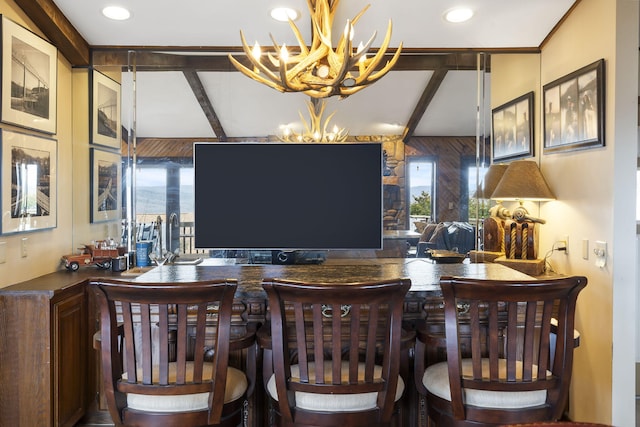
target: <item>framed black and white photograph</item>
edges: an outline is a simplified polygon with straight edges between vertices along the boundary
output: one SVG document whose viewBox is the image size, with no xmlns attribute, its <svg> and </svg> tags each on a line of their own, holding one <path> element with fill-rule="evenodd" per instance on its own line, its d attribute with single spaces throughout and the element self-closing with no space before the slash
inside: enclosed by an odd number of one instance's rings
<svg viewBox="0 0 640 427">
<path fill-rule="evenodd" d="M 121 201 L 121 193 L 120 189 L 122 181 L 121 157 L 119 153 L 93 148 L 92 147 L 91 152 L 91 222 L 93 223 L 120 219 Z"/>
<path fill-rule="evenodd" d="M 101 145 L 116 149 L 120 149 L 121 129 L 121 87 L 119 83 L 96 70 L 91 70 L 91 127 L 92 143 Z"/>
<path fill-rule="evenodd" d="M 532 91 L 506 103 L 492 110 L 492 134 L 493 138 L 492 151 L 492 158 L 493 162 L 498 162 L 523 158 L 534 156 L 533 146 L 533 109 L 534 93 Z"/>
<path fill-rule="evenodd" d="M 50 43 L 2 15 L 1 23 L 2 27 L 2 89 L 0 115 L 3 122 L 51 134 L 56 133 L 57 78 L 57 49 Z"/>
<path fill-rule="evenodd" d="M 605 146 L 604 130 L 604 58 L 595 62 L 543 86 L 544 124 L 544 141 L 543 148 L 545 153 L 549 153 Z"/>
<path fill-rule="evenodd" d="M 1 234 L 7 234 L 40 230 L 57 227 L 57 141 L 50 138 L 5 130 L 1 130 L 1 193 L 2 213 Z"/>
</svg>

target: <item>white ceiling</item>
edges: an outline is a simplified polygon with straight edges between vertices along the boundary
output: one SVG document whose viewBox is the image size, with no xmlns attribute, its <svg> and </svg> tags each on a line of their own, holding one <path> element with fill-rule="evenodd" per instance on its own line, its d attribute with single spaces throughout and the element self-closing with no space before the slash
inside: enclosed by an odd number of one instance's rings
<svg viewBox="0 0 640 427">
<path fill-rule="evenodd" d="M 383 41 L 389 18 L 394 26 L 390 46 L 396 48 L 401 41 L 406 51 L 433 49 L 510 49 L 538 47 L 556 24 L 571 7 L 576 0 L 541 0 L 529 1 L 497 0 L 342 0 L 334 21 L 334 32 L 339 34 L 345 23 L 369 3 L 369 8 L 355 26 L 354 45 L 377 32 L 374 48 Z M 100 10 L 113 2 L 106 0 L 86 1 L 68 0 L 53 0 L 91 46 L 140 46 L 191 50 L 200 46 L 202 51 L 241 46 L 239 31 L 244 30 L 247 41 L 271 46 L 269 33 L 280 43 L 298 45 L 288 24 L 273 21 L 268 14 L 272 7 L 286 5 L 302 11 L 302 18 L 296 22 L 308 43 L 310 38 L 307 2 L 302 0 L 187 0 L 177 3 L 172 0 L 119 0 L 119 4 L 128 7 L 132 13 L 131 19 L 121 22 L 106 20 Z M 253 81 L 237 72 L 198 71 L 198 75 L 227 137 L 252 137 L 279 134 L 281 125 L 301 123 L 298 111 L 308 120 L 304 94 L 283 94 Z M 348 129 L 351 135 L 377 135 L 402 134 L 432 74 L 430 70 L 412 71 L 392 71 L 371 87 L 343 100 L 330 99 L 324 115 L 336 111 L 331 123 Z M 216 137 L 181 71 L 157 72 L 138 71 L 136 75 L 137 137 Z M 453 70 L 449 72 L 412 134 L 417 136 L 476 135 L 477 72 Z M 442 18 L 443 11 L 460 4 L 471 6 L 476 13 L 470 22 L 456 25 L 446 23 Z M 125 75 L 122 82 L 123 96 L 123 124 L 130 122 L 132 75 Z"/>
</svg>

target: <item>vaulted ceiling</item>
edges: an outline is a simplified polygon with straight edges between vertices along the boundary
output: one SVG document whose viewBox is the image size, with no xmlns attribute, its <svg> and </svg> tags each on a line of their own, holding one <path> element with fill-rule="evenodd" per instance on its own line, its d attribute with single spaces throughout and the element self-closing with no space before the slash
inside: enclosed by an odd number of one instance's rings
<svg viewBox="0 0 640 427">
<path fill-rule="evenodd" d="M 301 128 L 300 112 L 307 121 L 306 95 L 277 92 L 238 73 L 227 57 L 228 52 L 244 62 L 239 31 L 244 30 L 248 42 L 271 46 L 270 33 L 278 43 L 297 46 L 293 32 L 288 24 L 274 21 L 269 15 L 271 7 L 286 5 L 299 10 L 303 15 L 296 23 L 306 41 L 310 41 L 311 31 L 307 2 L 302 0 L 189 0 L 177 3 L 171 0 L 120 0 L 120 4 L 131 9 L 132 17 L 126 21 L 110 21 L 100 14 L 107 2 L 67 0 L 14 0 L 74 66 L 131 67 L 135 62 L 135 72 L 124 73 L 122 83 L 123 126 L 128 129 L 133 121 L 132 104 L 136 104 L 135 124 L 138 138 L 191 138 L 216 139 L 261 137 L 280 134 L 284 125 Z M 479 75 L 478 68 L 490 70 L 490 54 L 538 53 L 545 40 L 580 0 L 541 0 L 522 2 L 507 0 L 468 0 L 464 3 L 476 12 L 471 21 L 456 25 L 443 21 L 443 12 L 460 3 L 455 0 L 414 0 L 388 1 L 342 0 L 335 18 L 336 33 L 368 3 L 369 8 L 355 26 L 354 45 L 377 32 L 373 51 L 383 41 L 389 19 L 393 26 L 390 54 L 403 42 L 402 54 L 394 69 L 372 86 L 345 99 L 328 98 L 327 115 L 335 111 L 331 123 L 348 129 L 350 135 L 467 136 L 476 135 L 476 118 L 489 108 L 488 74 Z M 489 114 L 481 115 L 481 135 L 489 132 Z"/>
</svg>

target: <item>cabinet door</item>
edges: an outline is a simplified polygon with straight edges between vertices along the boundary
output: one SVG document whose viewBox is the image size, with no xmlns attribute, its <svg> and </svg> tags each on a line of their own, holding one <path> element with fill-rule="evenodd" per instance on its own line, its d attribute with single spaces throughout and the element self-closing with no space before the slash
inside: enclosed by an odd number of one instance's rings
<svg viewBox="0 0 640 427">
<path fill-rule="evenodd" d="M 87 316 L 84 292 L 80 292 L 63 299 L 52 305 L 52 327 L 53 343 L 52 356 L 54 361 L 53 398 L 54 426 L 73 426 L 84 414 L 85 404 L 87 372 L 87 346 L 86 342 L 87 328 Z"/>
</svg>

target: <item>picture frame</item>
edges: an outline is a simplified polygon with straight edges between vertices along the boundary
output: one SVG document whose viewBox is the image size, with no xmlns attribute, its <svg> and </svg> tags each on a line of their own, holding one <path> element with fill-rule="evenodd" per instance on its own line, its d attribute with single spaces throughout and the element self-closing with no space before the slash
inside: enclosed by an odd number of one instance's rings
<svg viewBox="0 0 640 427">
<path fill-rule="evenodd" d="M 534 119 L 533 115 L 534 109 L 534 92 L 531 91 L 493 109 L 492 114 L 492 162 L 500 162 L 530 157 L 534 155 L 534 129 L 533 125 Z"/>
<path fill-rule="evenodd" d="M 96 70 L 90 70 L 91 102 L 90 101 L 91 120 L 91 143 L 104 146 L 119 150 L 121 143 L 121 85 L 117 82 L 104 74 Z"/>
<path fill-rule="evenodd" d="M 605 68 L 603 58 L 543 86 L 544 126 L 544 137 L 543 150 L 544 154 L 605 146 L 604 130 Z"/>
<path fill-rule="evenodd" d="M 2 15 L 0 20 L 2 40 L 2 93 L 0 101 L 0 118 L 2 122 L 15 125 L 49 134 L 55 134 L 57 122 L 57 50 L 54 45 Z"/>
<path fill-rule="evenodd" d="M 0 157 L 1 180 L 0 195 L 2 210 L 1 234 L 8 234 L 41 230 L 57 227 L 57 141 L 53 138 L 1 129 L 0 134 L 2 149 Z"/>
<path fill-rule="evenodd" d="M 121 190 L 122 182 L 122 177 L 121 156 L 118 152 L 114 152 L 91 147 L 91 153 L 90 157 L 91 165 L 91 195 L 90 199 L 91 207 L 91 223 L 111 221 L 120 219 L 120 215 L 122 203 L 122 194 Z"/>
</svg>

